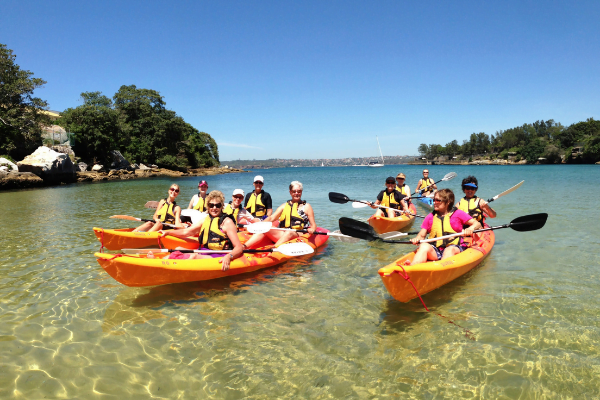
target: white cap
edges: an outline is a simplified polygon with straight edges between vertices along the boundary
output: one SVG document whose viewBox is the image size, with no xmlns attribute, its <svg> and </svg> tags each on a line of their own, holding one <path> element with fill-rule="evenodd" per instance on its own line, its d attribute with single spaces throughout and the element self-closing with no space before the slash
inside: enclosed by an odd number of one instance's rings
<svg viewBox="0 0 600 400">
<path fill-rule="evenodd" d="M 259 175 L 255 176 L 253 183 L 254 182 L 255 182 L 259 181 L 264 183 L 264 178 L 262 176 Z"/>
<path fill-rule="evenodd" d="M 241 189 L 235 189 L 232 196 L 240 195 L 240 193 L 243 197 L 245 195 L 244 191 Z"/>
</svg>

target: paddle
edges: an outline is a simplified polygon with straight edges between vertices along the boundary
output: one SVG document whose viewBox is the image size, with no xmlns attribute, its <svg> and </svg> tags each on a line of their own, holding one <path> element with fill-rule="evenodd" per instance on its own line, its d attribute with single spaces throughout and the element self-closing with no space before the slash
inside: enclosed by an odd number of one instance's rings
<svg viewBox="0 0 600 400">
<path fill-rule="evenodd" d="M 339 221 L 340 229 L 343 234 L 365 240 L 371 241 L 376 240 L 380 240 L 387 243 L 406 244 L 414 244 L 409 241 L 393 241 L 380 238 L 371 226 L 363 222 L 354 220 L 350 218 L 342 217 Z M 544 213 L 521 216 L 507 224 L 493 227 L 490 227 L 473 231 L 475 233 L 504 228 L 510 228 L 516 231 L 523 232 L 537 230 L 541 228 L 545 225 L 548 215 Z M 427 243 L 465 235 L 462 232 L 435 238 L 422 240 L 418 243 Z"/>
<path fill-rule="evenodd" d="M 135 217 L 124 215 L 114 215 L 109 217 L 109 218 L 118 219 L 130 220 L 134 221 L 149 222 L 155 222 L 154 220 L 137 218 Z M 174 224 L 163 223 L 164 226 L 172 227 L 173 228 L 177 228 Z"/>
<path fill-rule="evenodd" d="M 279 247 L 269 249 L 249 249 L 243 250 L 243 253 L 280 253 L 287 256 L 300 256 L 314 253 L 314 249 L 306 243 L 288 243 L 280 245 Z M 154 253 L 169 253 L 177 251 L 184 253 L 199 253 L 203 254 L 218 253 L 231 253 L 233 250 L 195 250 L 183 249 L 179 250 L 173 249 L 122 249 L 122 253 L 127 254 L 135 254 L 146 253 L 150 251 Z"/>
<path fill-rule="evenodd" d="M 429 187 L 430 187 L 440 182 L 444 181 L 448 181 L 456 177 L 458 175 L 454 172 L 451 172 L 447 174 L 442 179 L 429 185 L 425 188 L 420 190 L 418 190 L 414 193 L 416 194 L 417 192 L 422 193 L 426 191 L 428 191 Z M 419 198 L 417 197 L 410 197 L 413 198 Z M 424 196 L 420 196 L 418 197 L 422 197 Z"/>
<path fill-rule="evenodd" d="M 287 228 L 283 228 L 273 227 L 270 222 L 258 222 L 247 225 L 246 229 L 250 233 L 254 234 L 265 233 L 271 230 L 292 231 L 300 233 L 305 233 L 309 232 L 305 229 L 299 230 Z M 349 237 L 346 235 L 344 235 L 333 232 L 318 232 L 316 231 L 312 234 L 321 235 L 336 236 L 345 237 Z"/>
<path fill-rule="evenodd" d="M 144 207 L 146 208 L 155 209 L 158 207 L 159 202 L 157 201 L 148 201 L 145 205 Z"/>
<path fill-rule="evenodd" d="M 329 192 L 329 200 L 334 203 L 345 204 L 348 202 L 353 202 L 352 205 L 355 208 L 361 208 L 366 207 L 371 205 L 372 203 L 367 201 L 350 199 L 346 195 L 339 193 L 333 192 Z M 397 211 L 399 210 L 393 208 L 379 205 L 376 207 L 383 208 L 391 209 Z M 417 217 L 423 218 L 425 217 L 415 214 L 409 213 L 407 214 L 413 215 Z M 365 205 L 359 205 L 363 203 Z"/>
<path fill-rule="evenodd" d="M 512 192 L 521 186 L 524 182 L 524 180 L 507 190 L 499 194 L 488 200 L 488 203 L 492 202 L 495 200 Z"/>
</svg>

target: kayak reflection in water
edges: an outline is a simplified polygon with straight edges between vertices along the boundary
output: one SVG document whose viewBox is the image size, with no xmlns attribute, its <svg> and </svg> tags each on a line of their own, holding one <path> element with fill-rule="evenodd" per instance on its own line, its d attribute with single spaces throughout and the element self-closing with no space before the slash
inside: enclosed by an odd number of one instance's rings
<svg viewBox="0 0 600 400">
<path fill-rule="evenodd" d="M 462 180 L 462 189 L 466 196 L 456 203 L 455 207 L 467 213 L 483 225 L 485 221 L 485 217 L 495 218 L 497 214 L 494 209 L 489 206 L 488 202 L 483 199 L 476 196 L 476 192 L 478 189 L 478 180 L 473 176 L 468 176 Z"/>
<path fill-rule="evenodd" d="M 388 177 L 385 182 L 386 188 L 379 193 L 375 203 L 368 202 L 372 209 L 377 209 L 375 216 L 378 217 L 385 217 L 394 218 L 400 214 L 397 213 L 404 211 L 408 211 L 408 207 L 406 202 L 404 199 L 406 196 L 396 189 L 396 181 L 394 177 Z M 384 209 L 376 207 L 380 205 L 398 210 L 398 212 L 388 208 Z"/>
<path fill-rule="evenodd" d="M 180 258 L 197 259 L 216 258 L 221 257 L 222 268 L 223 272 L 229 269 L 230 263 L 233 259 L 237 258 L 242 254 L 243 248 L 237 234 L 237 228 L 232 215 L 223 213 L 224 203 L 224 195 L 219 191 L 214 190 L 206 196 L 208 215 L 205 219 L 194 224 L 188 228 L 162 232 L 163 237 L 169 235 L 182 238 L 190 236 L 198 236 L 201 249 L 220 250 L 231 250 L 231 253 L 191 254 L 190 257 L 184 257 L 188 255 L 172 253 L 170 258 Z M 148 254 L 150 259 L 153 255 Z"/>
<path fill-rule="evenodd" d="M 303 189 L 303 185 L 298 181 L 293 181 L 289 186 L 289 191 L 292 198 L 277 208 L 272 215 L 264 220 L 266 222 L 271 222 L 279 220 L 279 227 L 299 230 L 306 229 L 311 234 L 315 232 L 317 226 L 314 217 L 314 213 L 310 204 L 305 201 L 301 200 Z M 255 234 L 245 243 L 244 247 L 250 248 L 263 239 L 265 235 L 277 246 L 290 240 L 300 236 L 300 232 L 288 231 L 271 230 L 263 234 Z"/>
<path fill-rule="evenodd" d="M 168 192 L 168 197 L 160 201 L 154 214 L 153 217 L 154 222 L 149 221 L 134 229 L 133 232 L 154 232 L 163 229 L 174 229 L 170 227 L 163 226 L 163 222 L 175 225 L 180 228 L 184 227 L 180 220 L 181 208 L 176 204 L 175 200 L 179 194 L 180 190 L 179 185 L 175 184 L 172 184 Z"/>
<path fill-rule="evenodd" d="M 420 233 L 414 238 L 410 240 L 415 245 L 419 244 L 419 247 L 412 261 L 412 265 L 423 263 L 427 261 L 435 261 L 447 258 L 458 254 L 469 247 L 469 243 L 462 237 L 457 237 L 439 240 L 432 243 L 418 243 L 425 238 L 428 233 L 430 238 L 440 237 L 451 234 L 463 232 L 466 237 L 472 236 L 474 230 L 481 229 L 482 225 L 474 218 L 465 212 L 455 208 L 451 208 L 455 200 L 454 193 L 449 189 L 442 189 L 435 193 L 433 202 L 434 206 L 434 211 L 426 216 L 422 224 Z"/>
</svg>

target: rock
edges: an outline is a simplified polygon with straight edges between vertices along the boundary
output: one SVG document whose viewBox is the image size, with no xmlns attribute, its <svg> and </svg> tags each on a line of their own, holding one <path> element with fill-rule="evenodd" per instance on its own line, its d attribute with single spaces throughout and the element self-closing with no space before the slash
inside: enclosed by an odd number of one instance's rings
<svg viewBox="0 0 600 400">
<path fill-rule="evenodd" d="M 99 172 L 104 170 L 104 166 L 100 164 L 96 164 L 92 167 L 91 171 L 95 172 Z"/>
<path fill-rule="evenodd" d="M 55 145 L 51 147 L 51 149 L 57 152 L 61 153 L 66 154 L 69 156 L 73 156 L 73 158 L 75 157 L 75 153 L 74 152 L 69 144 L 65 144 L 61 145 Z"/>
<path fill-rule="evenodd" d="M 142 170 L 150 170 L 151 168 L 146 166 L 146 165 L 140 163 L 139 165 L 139 169 Z"/>
<path fill-rule="evenodd" d="M 134 170 L 139 169 L 139 165 L 136 163 L 130 165 L 129 166 L 127 169 L 129 171 L 136 171 Z"/>
<path fill-rule="evenodd" d="M 34 174 L 30 172 L 0 172 L 0 190 L 20 189 L 27 188 L 40 187 L 45 186 L 44 180 Z"/>
<path fill-rule="evenodd" d="M 154 164 L 152 164 L 149 166 L 153 169 L 158 169 L 158 166 Z"/>
<path fill-rule="evenodd" d="M 5 158 L 0 157 L 0 166 L 6 166 L 7 168 L 7 170 L 11 170 L 17 172 L 18 172 L 18 166 L 9 160 Z"/>
<path fill-rule="evenodd" d="M 113 150 L 109 152 L 109 153 L 112 158 L 111 169 L 126 169 L 129 167 L 130 163 L 124 158 L 120 152 L 116 150 Z"/>
<path fill-rule="evenodd" d="M 76 178 L 73 164 L 70 158 L 66 154 L 57 152 L 45 146 L 41 146 L 33 153 L 18 163 L 19 171 L 24 172 L 31 172 L 43 179 L 47 183 L 74 182 Z"/>
<path fill-rule="evenodd" d="M 87 171 L 88 164 L 87 166 L 87 164 L 83 162 L 79 162 L 77 165 L 79 169 L 78 173 L 79 172 L 83 172 Z"/>
</svg>

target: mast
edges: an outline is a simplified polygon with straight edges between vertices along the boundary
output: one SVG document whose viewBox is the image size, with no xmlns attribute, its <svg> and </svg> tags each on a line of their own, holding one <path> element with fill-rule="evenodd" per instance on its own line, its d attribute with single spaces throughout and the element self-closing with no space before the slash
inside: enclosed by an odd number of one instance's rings
<svg viewBox="0 0 600 400">
<path fill-rule="evenodd" d="M 378 136 L 376 136 L 377 141 L 381 157 L 382 161 L 382 164 L 384 164 L 384 160 L 381 150 L 380 145 L 378 140 Z"/>
</svg>

